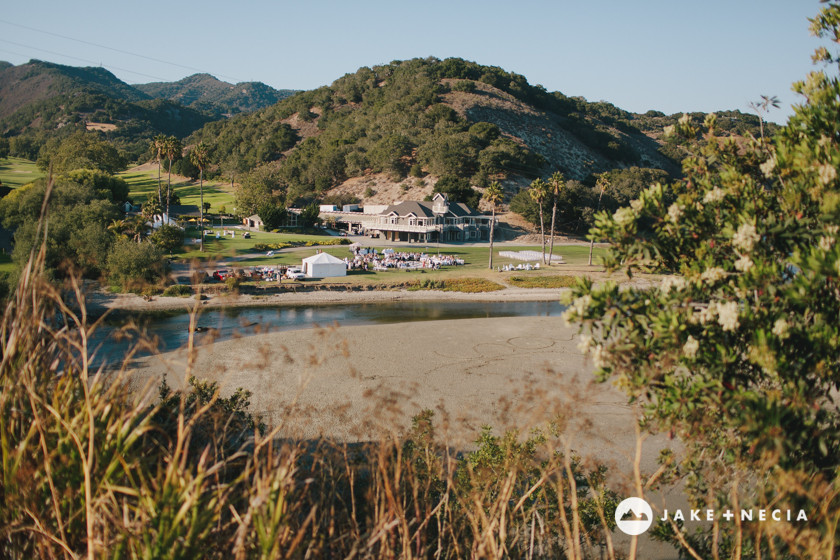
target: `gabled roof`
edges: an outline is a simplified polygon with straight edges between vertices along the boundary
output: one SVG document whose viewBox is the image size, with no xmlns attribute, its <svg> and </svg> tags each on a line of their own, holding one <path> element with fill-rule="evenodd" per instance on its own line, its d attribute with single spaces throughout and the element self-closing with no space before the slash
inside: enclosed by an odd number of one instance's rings
<svg viewBox="0 0 840 560">
<path fill-rule="evenodd" d="M 415 201 L 406 201 L 398 204 L 392 205 L 385 209 L 382 213 L 384 215 L 388 215 L 395 213 L 399 216 L 403 217 L 413 213 L 417 217 L 435 217 L 431 203 Z"/>
<path fill-rule="evenodd" d="M 473 211 L 470 207 L 463 203 L 449 203 L 449 213 L 456 217 L 475 216 L 482 215 L 478 213 Z"/>
</svg>

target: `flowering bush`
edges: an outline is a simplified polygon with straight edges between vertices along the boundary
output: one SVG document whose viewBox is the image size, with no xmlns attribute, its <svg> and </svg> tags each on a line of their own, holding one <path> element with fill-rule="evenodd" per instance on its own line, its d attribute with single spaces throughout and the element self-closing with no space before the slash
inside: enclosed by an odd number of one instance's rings
<svg viewBox="0 0 840 560">
<path fill-rule="evenodd" d="M 686 140 L 691 154 L 683 163 L 685 178 L 669 187 L 657 184 L 645 190 L 629 209 L 598 216 L 591 235 L 614 242 L 606 263 L 610 270 L 653 271 L 667 274 L 657 289 L 619 289 L 614 283 L 596 287 L 582 280 L 573 291 L 566 317 L 587 334 L 585 346 L 596 350 L 595 363 L 600 378 L 613 380 L 643 406 L 645 426 L 677 434 L 687 446 L 678 471 L 693 503 L 716 507 L 736 499 L 758 505 L 794 505 L 809 512 L 809 522 L 715 526 L 714 538 L 688 537 L 682 545 L 712 556 L 772 550 L 793 556 L 832 557 L 839 509 L 837 472 L 840 467 L 840 417 L 835 400 L 840 380 L 840 249 L 837 242 L 840 219 L 840 194 L 836 169 L 840 163 L 840 85 L 836 76 L 816 71 L 794 87 L 806 100 L 775 139 L 750 138 L 745 142 L 717 137 L 713 115 L 701 125 L 685 117 L 669 132 Z M 812 26 L 815 33 L 836 39 L 840 34 L 840 4 L 830 1 Z M 660 537 L 672 538 L 678 527 L 668 526 L 659 529 Z M 837 63 L 823 48 L 815 59 Z M 668 206 L 663 201 L 669 188 L 677 198 Z"/>
</svg>

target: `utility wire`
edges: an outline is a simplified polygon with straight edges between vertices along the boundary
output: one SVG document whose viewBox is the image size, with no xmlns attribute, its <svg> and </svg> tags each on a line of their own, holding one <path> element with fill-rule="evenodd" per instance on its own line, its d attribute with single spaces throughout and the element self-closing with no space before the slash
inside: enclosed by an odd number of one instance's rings
<svg viewBox="0 0 840 560">
<path fill-rule="evenodd" d="M 8 43 L 14 45 L 47 53 L 58 56 L 72 59 L 103 67 L 107 69 L 113 69 L 138 75 L 164 82 L 169 81 L 164 78 L 162 78 L 111 65 L 105 65 L 100 62 L 90 60 L 45 49 L 0 38 L 0 42 Z M 22 57 L 27 55 L 18 55 Z"/>
<path fill-rule="evenodd" d="M 201 73 L 206 72 L 204 70 L 136 53 L 72 37 L 12 22 L 0 18 L 0 23 L 2 23 L 24 29 L 84 44 L 101 48 L 163 64 L 165 64 Z M 237 82 L 242 81 L 229 76 L 218 74 L 213 75 Z"/>
</svg>

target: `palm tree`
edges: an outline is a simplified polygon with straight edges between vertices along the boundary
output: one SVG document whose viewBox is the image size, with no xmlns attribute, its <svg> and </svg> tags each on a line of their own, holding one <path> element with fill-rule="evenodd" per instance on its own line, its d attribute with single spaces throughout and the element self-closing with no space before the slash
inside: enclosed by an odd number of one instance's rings
<svg viewBox="0 0 840 560">
<path fill-rule="evenodd" d="M 159 134 L 154 137 L 152 141 L 152 148 L 155 155 L 154 157 L 158 165 L 158 201 L 161 205 L 163 204 L 162 197 L 161 170 L 161 160 L 165 149 L 167 137 L 165 135 Z"/>
<path fill-rule="evenodd" d="M 200 251 L 204 252 L 204 219 L 203 214 L 204 210 L 203 193 L 203 172 L 207 165 L 208 161 L 208 148 L 202 141 L 194 148 L 190 154 L 190 158 L 193 164 L 199 169 L 200 175 L 200 203 L 199 207 L 200 211 L 200 218 L 199 222 L 200 226 Z"/>
<path fill-rule="evenodd" d="M 504 192 L 500 184 L 496 181 L 494 181 L 486 188 L 482 196 L 484 200 L 490 203 L 492 210 L 492 219 L 490 223 L 490 244 L 489 267 L 492 271 L 493 265 L 493 252 L 494 230 L 496 207 L 503 199 Z"/>
<path fill-rule="evenodd" d="M 565 186 L 565 179 L 561 172 L 555 172 L 550 178 L 548 183 L 549 185 L 553 200 L 552 214 L 550 232 L 551 237 L 548 264 L 550 265 L 552 261 L 555 231 L 555 224 L 556 212 L 559 194 Z"/>
<path fill-rule="evenodd" d="M 170 218 L 171 179 L 172 162 L 181 157 L 183 150 L 181 143 L 175 136 L 170 136 L 166 138 L 164 146 L 164 152 L 168 160 L 168 183 L 167 190 L 166 213 L 166 220 Z"/>
<path fill-rule="evenodd" d="M 140 243 L 147 232 L 149 228 L 146 219 L 141 215 L 137 215 L 128 220 L 127 221 L 126 231 L 136 243 Z"/>
<path fill-rule="evenodd" d="M 126 231 L 128 227 L 128 219 L 113 219 L 110 225 L 107 226 L 107 230 L 113 234 L 118 238 L 127 238 Z"/>
<path fill-rule="evenodd" d="M 543 262 L 545 265 L 545 237 L 543 211 L 543 204 L 548 194 L 548 186 L 542 179 L 538 178 L 531 183 L 529 190 L 529 193 L 532 199 L 538 204 L 540 221 L 542 251 L 543 255 Z"/>
<path fill-rule="evenodd" d="M 610 186 L 609 180 L 605 174 L 601 174 L 597 179 L 596 186 L 600 186 L 601 188 L 597 205 L 596 214 L 600 211 L 601 200 L 606 188 Z M 592 266 L 592 258 L 594 243 L 594 237 L 591 237 L 590 244 L 588 266 Z"/>
</svg>

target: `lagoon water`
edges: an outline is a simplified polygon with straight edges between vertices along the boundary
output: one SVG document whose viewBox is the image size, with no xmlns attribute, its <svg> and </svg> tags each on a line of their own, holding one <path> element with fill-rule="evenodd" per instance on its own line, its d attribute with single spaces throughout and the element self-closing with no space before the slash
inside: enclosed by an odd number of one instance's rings
<svg viewBox="0 0 840 560">
<path fill-rule="evenodd" d="M 335 324 L 346 326 L 459 319 L 531 316 L 559 316 L 566 307 L 557 301 L 535 302 L 463 302 L 441 301 L 401 301 L 385 303 L 313 306 L 247 307 L 203 310 L 197 321 L 199 341 L 221 340 L 261 333 L 331 326 Z M 156 340 L 158 350 L 162 352 L 179 348 L 188 342 L 190 315 L 183 312 L 121 313 L 110 315 L 91 341 L 97 349 L 97 362 L 118 363 L 134 343 L 138 330 Z M 127 338 L 118 335 L 122 327 L 131 322 L 137 325 Z"/>
</svg>

